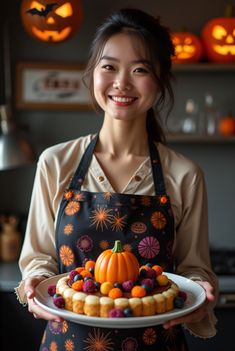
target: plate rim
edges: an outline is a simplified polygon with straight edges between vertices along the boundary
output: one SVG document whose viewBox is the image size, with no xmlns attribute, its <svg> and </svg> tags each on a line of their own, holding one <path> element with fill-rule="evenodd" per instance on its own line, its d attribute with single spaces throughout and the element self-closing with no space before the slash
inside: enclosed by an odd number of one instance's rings
<svg viewBox="0 0 235 351">
<path fill-rule="evenodd" d="M 201 286 L 191 279 L 177 274 L 166 272 L 162 272 L 178 285 L 180 289 L 185 291 L 193 295 L 194 299 L 196 299 L 193 304 L 188 307 L 180 309 L 175 309 L 161 314 L 157 314 L 150 316 L 114 318 L 104 317 L 92 317 L 81 314 L 78 314 L 64 309 L 60 309 L 56 307 L 51 307 L 42 302 L 52 297 L 43 296 L 41 292 L 42 287 L 44 290 L 52 281 L 54 285 L 61 278 L 69 274 L 69 272 L 47 278 L 38 284 L 36 288 L 35 301 L 37 304 L 45 310 L 55 315 L 79 324 L 96 327 L 111 328 L 129 328 L 144 327 L 162 324 L 169 320 L 177 318 L 192 312 L 202 305 L 206 298 L 206 293 L 202 286 Z M 189 290 L 185 288 L 180 288 L 183 281 L 183 285 L 190 284 L 198 291 L 198 298 Z M 40 301 L 40 296 L 42 296 L 42 301 Z"/>
</svg>

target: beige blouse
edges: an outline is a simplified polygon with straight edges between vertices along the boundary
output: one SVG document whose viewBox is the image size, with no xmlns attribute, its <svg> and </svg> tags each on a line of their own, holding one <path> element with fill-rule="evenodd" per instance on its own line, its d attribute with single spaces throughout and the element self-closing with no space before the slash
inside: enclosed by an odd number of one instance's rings
<svg viewBox="0 0 235 351">
<path fill-rule="evenodd" d="M 45 150 L 39 158 L 32 195 L 24 243 L 19 261 L 19 266 L 22 273 L 22 281 L 16 291 L 20 301 L 24 303 L 26 301 L 23 289 L 25 278 L 40 275 L 52 276 L 58 274 L 55 241 L 55 229 L 58 210 L 64 191 L 67 187 L 78 165 L 85 150 L 93 136 L 89 135 L 53 146 Z M 170 197 L 175 220 L 175 235 L 174 254 L 176 265 L 176 273 L 192 279 L 209 281 L 215 289 L 216 297 L 218 289 L 217 280 L 211 269 L 208 246 L 208 227 L 207 198 L 203 173 L 197 165 L 180 154 L 158 142 L 157 147 L 160 155 L 167 193 Z M 155 195 L 152 175 L 150 158 L 148 157 L 135 172 L 124 189 L 123 193 L 146 195 Z M 101 168 L 94 154 L 82 189 L 94 192 L 113 192 L 112 187 Z M 214 304 L 210 303 L 207 316 L 201 323 L 192 323 L 186 326 L 193 334 L 202 337 L 210 337 L 215 335 L 215 319 L 213 311 Z"/>
</svg>

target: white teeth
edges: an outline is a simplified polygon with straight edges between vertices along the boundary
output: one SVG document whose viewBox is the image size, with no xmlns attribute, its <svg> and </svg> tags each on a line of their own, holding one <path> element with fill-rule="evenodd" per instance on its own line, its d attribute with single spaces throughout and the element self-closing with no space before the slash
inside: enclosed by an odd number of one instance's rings
<svg viewBox="0 0 235 351">
<path fill-rule="evenodd" d="M 115 101 L 120 102 L 125 102 L 123 103 L 127 102 L 130 102 L 134 100 L 134 98 L 126 97 L 120 97 L 114 96 L 111 98 Z"/>
</svg>

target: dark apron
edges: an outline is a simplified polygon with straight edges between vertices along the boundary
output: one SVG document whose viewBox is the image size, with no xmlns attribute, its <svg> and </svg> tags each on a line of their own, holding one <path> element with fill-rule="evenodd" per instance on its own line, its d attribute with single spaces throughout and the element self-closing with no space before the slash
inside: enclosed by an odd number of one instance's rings
<svg viewBox="0 0 235 351">
<path fill-rule="evenodd" d="M 174 220 L 169 198 L 166 194 L 161 164 L 157 148 L 153 142 L 149 141 L 149 148 L 156 196 L 123 194 L 106 192 L 95 192 L 81 191 L 81 187 L 88 170 L 98 138 L 98 134 L 91 142 L 85 152 L 60 205 L 56 230 L 56 244 L 59 269 L 59 273 L 64 273 L 84 264 L 89 259 L 96 260 L 99 254 L 104 250 L 113 247 L 115 240 L 120 240 L 125 250 L 129 250 L 135 254 L 141 266 L 147 263 L 159 264 L 168 272 L 173 272 L 172 248 L 174 239 Z M 143 351 L 148 350 L 163 351 L 176 350 L 186 351 L 187 347 L 182 329 L 178 326 L 165 330 L 161 325 L 142 328 L 128 329 L 112 329 L 86 326 L 66 321 L 60 322 L 48 322 L 42 341 L 40 351 L 80 351 L 84 350 L 91 351 Z"/>
</svg>

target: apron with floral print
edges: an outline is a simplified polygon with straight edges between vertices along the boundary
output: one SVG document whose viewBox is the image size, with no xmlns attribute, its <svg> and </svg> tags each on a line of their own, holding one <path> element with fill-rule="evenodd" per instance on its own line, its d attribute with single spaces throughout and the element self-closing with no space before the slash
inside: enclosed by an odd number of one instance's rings
<svg viewBox="0 0 235 351">
<path fill-rule="evenodd" d="M 141 265 L 148 263 L 161 265 L 165 271 L 172 272 L 173 268 L 172 249 L 174 237 L 174 220 L 169 198 L 166 193 L 161 164 L 157 148 L 153 142 L 149 140 L 149 149 L 156 195 L 152 196 L 135 195 L 104 192 L 95 192 L 81 191 L 81 187 L 89 167 L 98 137 L 98 134 L 90 143 L 87 148 L 68 188 L 65 192 L 59 211 L 56 230 L 56 241 L 59 269 L 60 273 L 64 273 L 84 264 L 88 260 L 95 260 L 102 251 L 113 247 L 116 240 L 120 240 L 124 249 L 133 252 Z M 161 325 L 155 326 L 123 329 L 92 327 L 64 320 L 63 322 L 48 322 L 43 338 L 40 350 L 45 351 L 120 351 L 175 351 L 186 351 L 187 347 L 182 329 L 178 326 L 165 330 Z"/>
</svg>

